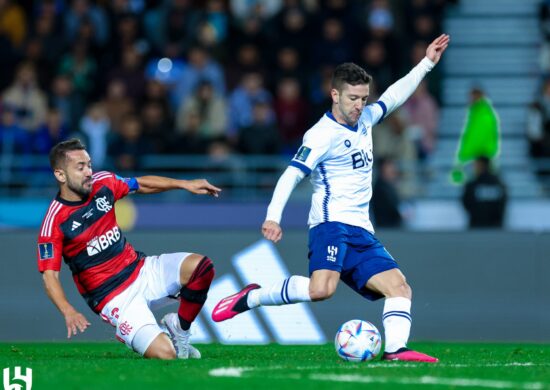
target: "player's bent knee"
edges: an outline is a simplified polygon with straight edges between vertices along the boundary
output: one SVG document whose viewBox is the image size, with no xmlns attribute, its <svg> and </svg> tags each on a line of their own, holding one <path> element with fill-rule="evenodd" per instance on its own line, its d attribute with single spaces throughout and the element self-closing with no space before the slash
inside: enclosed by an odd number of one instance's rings
<svg viewBox="0 0 550 390">
<path fill-rule="evenodd" d="M 170 360 L 176 359 L 177 355 L 175 350 L 171 342 L 167 336 L 164 333 L 160 333 L 151 343 L 143 355 L 144 357 L 153 359 Z"/>
<path fill-rule="evenodd" d="M 315 287 L 310 289 L 309 293 L 312 300 L 313 301 L 320 301 L 328 299 L 334 295 L 335 291 L 334 289 L 330 289 L 329 287 Z"/>
<path fill-rule="evenodd" d="M 390 286 L 386 294 L 385 293 L 386 297 L 402 297 L 410 299 L 412 299 L 412 290 L 410 286 L 405 282 L 407 281 L 403 281 L 403 282 Z"/>
</svg>

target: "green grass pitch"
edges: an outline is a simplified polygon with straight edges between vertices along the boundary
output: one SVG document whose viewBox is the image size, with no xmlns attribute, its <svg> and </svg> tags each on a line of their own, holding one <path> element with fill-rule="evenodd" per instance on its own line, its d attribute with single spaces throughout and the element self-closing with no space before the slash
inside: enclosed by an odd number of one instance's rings
<svg viewBox="0 0 550 390">
<path fill-rule="evenodd" d="M 198 345 L 203 355 L 201 360 L 156 361 L 143 359 L 118 342 L 102 343 L 0 343 L 0 368 L 20 366 L 33 368 L 33 389 L 208 389 L 356 389 L 360 388 L 383 389 L 550 389 L 550 345 L 539 344 L 410 343 L 412 347 L 440 358 L 440 363 L 432 364 L 389 362 L 377 360 L 366 363 L 349 363 L 338 359 L 332 344 L 317 346 L 284 346 L 276 345 L 258 346 Z"/>
</svg>

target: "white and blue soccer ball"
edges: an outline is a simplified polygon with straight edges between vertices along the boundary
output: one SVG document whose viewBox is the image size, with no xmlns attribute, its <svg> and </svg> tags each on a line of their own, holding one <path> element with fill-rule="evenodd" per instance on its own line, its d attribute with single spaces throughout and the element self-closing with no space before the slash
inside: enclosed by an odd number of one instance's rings
<svg viewBox="0 0 550 390">
<path fill-rule="evenodd" d="M 362 362 L 374 359 L 380 352 L 382 342 L 380 332 L 371 322 L 355 319 L 345 322 L 338 330 L 335 337 L 335 348 L 338 356 L 347 361 Z"/>
</svg>

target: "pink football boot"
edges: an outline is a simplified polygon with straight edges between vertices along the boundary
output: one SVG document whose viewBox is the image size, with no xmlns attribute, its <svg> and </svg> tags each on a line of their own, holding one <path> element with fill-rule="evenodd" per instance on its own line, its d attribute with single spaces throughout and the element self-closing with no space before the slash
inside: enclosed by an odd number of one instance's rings
<svg viewBox="0 0 550 390">
<path fill-rule="evenodd" d="M 237 293 L 220 300 L 214 308 L 212 314 L 213 321 L 218 322 L 224 321 L 232 318 L 237 315 L 250 309 L 247 304 L 247 298 L 250 291 L 262 287 L 257 284 L 249 284 Z"/>
<path fill-rule="evenodd" d="M 438 363 L 439 359 L 432 357 L 428 355 L 405 348 L 402 348 L 392 353 L 384 353 L 381 360 L 400 361 L 415 362 Z"/>
</svg>

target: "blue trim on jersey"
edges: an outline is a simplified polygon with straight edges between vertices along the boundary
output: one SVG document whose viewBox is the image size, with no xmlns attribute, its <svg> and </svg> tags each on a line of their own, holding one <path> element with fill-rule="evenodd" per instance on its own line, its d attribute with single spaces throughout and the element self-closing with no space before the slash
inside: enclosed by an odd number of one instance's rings
<svg viewBox="0 0 550 390">
<path fill-rule="evenodd" d="M 358 124 L 357 124 L 354 126 L 353 127 L 346 124 L 343 124 L 337 121 L 333 115 L 331 111 L 327 111 L 326 114 L 327 116 L 335 122 L 351 131 L 357 132 L 358 128 Z"/>
<path fill-rule="evenodd" d="M 329 222 L 328 204 L 331 193 L 330 190 L 330 185 L 327 178 L 326 171 L 326 170 L 322 162 L 319 166 L 320 172 L 322 177 L 322 181 L 325 186 L 325 195 L 323 201 L 323 221 L 325 222 Z"/>
<path fill-rule="evenodd" d="M 306 176 L 310 175 L 311 171 L 311 169 L 305 165 L 294 160 L 292 160 L 289 165 L 297 168 L 304 172 L 306 175 Z"/>
<path fill-rule="evenodd" d="M 380 100 L 378 100 L 375 104 L 377 103 L 382 108 L 383 112 L 383 113 L 380 119 L 377 123 L 377 124 L 381 123 L 384 119 L 387 112 L 387 108 L 384 102 Z"/>
<path fill-rule="evenodd" d="M 285 298 L 285 293 L 284 295 L 286 285 L 288 284 L 289 279 L 285 279 L 283 283 L 283 285 L 281 289 L 281 298 L 283 302 L 283 303 L 287 304 L 289 303 Z"/>
</svg>

